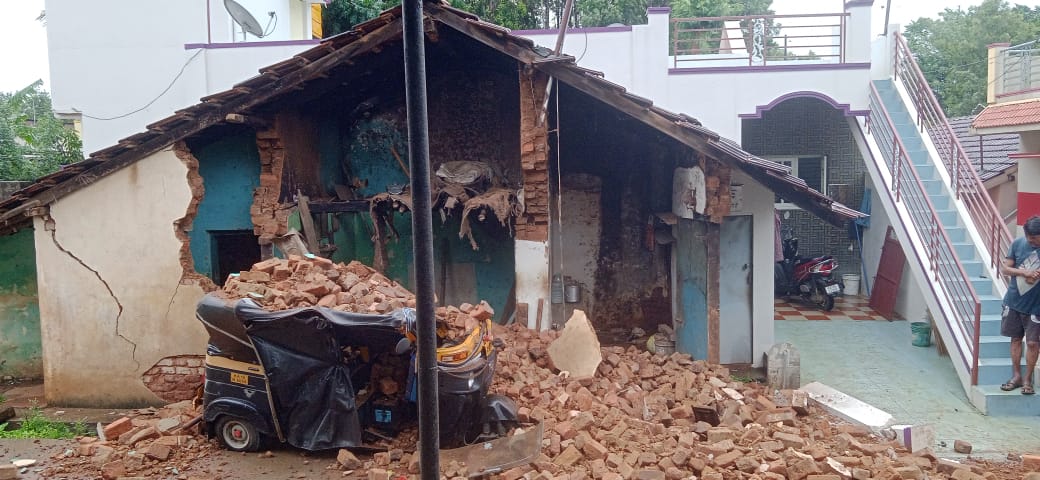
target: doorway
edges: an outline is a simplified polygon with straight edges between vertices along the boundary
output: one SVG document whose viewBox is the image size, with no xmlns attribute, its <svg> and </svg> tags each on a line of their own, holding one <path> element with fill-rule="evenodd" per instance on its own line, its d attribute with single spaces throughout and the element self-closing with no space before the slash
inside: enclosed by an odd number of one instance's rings
<svg viewBox="0 0 1040 480">
<path fill-rule="evenodd" d="M 209 231 L 212 248 L 212 280 L 221 286 L 230 274 L 249 270 L 256 263 L 260 261 L 261 253 L 258 238 L 252 230 L 234 230 L 230 231 Z"/>
<path fill-rule="evenodd" d="M 726 217 L 722 223 L 720 235 L 720 289 L 719 352 L 721 364 L 743 364 L 752 363 L 752 337 L 753 333 L 752 294 L 753 267 L 752 262 L 752 215 Z"/>
</svg>

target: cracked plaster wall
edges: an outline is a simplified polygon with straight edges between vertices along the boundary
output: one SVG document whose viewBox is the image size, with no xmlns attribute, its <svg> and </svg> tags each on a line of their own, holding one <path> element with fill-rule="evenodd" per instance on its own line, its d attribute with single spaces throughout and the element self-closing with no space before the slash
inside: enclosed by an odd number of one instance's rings
<svg viewBox="0 0 1040 480">
<path fill-rule="evenodd" d="M 141 375 L 165 356 L 204 353 L 206 333 L 194 317 L 194 307 L 205 291 L 190 280 L 181 284 L 180 242 L 174 233 L 173 222 L 182 217 L 193 195 L 186 181 L 187 167 L 167 148 L 51 204 L 49 217 L 34 218 L 44 362 L 45 395 L 49 404 L 65 406 L 127 406 L 159 403 L 159 399 L 142 384 Z"/>
</svg>

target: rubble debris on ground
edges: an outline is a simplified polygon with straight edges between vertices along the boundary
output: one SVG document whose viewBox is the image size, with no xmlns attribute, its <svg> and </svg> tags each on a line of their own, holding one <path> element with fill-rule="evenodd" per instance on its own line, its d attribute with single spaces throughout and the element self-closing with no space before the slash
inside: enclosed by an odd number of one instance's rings
<svg viewBox="0 0 1040 480">
<path fill-rule="evenodd" d="M 354 260 L 348 264 L 336 263 L 324 257 L 289 255 L 287 259 L 273 258 L 255 264 L 251 269 L 229 277 L 222 291 L 230 298 L 251 298 L 266 309 L 274 311 L 292 308 L 321 306 L 335 310 L 362 313 L 383 314 L 405 307 L 415 308 L 415 297 L 413 293 L 374 269 Z M 447 339 L 454 339 L 476 327 L 480 321 L 494 316 L 494 310 L 484 301 L 475 305 L 467 303 L 457 306 L 438 307 L 436 313 L 440 327 L 445 327 Z"/>
<path fill-rule="evenodd" d="M 522 422 L 542 422 L 545 433 L 541 455 L 534 461 L 491 477 L 505 479 L 685 479 L 732 480 L 773 479 L 813 480 L 844 479 L 1020 479 L 1029 469 L 1040 470 L 1040 456 L 1023 455 L 1019 464 L 1000 465 L 939 459 L 929 447 L 912 453 L 896 441 L 887 441 L 866 428 L 829 415 L 798 390 L 774 390 L 762 384 L 734 382 L 726 368 L 690 358 L 684 354 L 658 355 L 633 347 L 606 346 L 595 377 L 578 380 L 553 372 L 547 350 L 560 332 L 537 332 L 518 326 L 496 329 L 495 335 L 504 341 L 493 389 L 517 400 Z M 163 408 L 138 411 L 138 416 L 114 422 L 106 428 L 119 438 L 105 441 L 87 437 L 46 470 L 47 478 L 77 478 L 71 473 L 92 471 L 107 479 L 174 471 L 191 472 L 191 463 L 218 448 L 215 442 L 183 431 L 166 430 L 165 417 L 186 421 L 198 412 L 183 402 Z M 407 473 L 414 479 L 419 470 L 416 430 L 412 429 L 400 433 L 384 451 L 371 456 L 342 451 L 326 467 L 344 472 L 343 478 L 370 478 L 370 474 Z M 470 475 L 466 465 L 451 462 L 440 465 L 447 479 Z"/>
<path fill-rule="evenodd" d="M 727 369 L 683 354 L 658 355 L 633 346 L 600 346 L 594 374 L 583 378 L 553 369 L 552 346 L 562 332 L 538 332 L 517 325 L 496 328 L 494 335 L 503 341 L 492 391 L 516 399 L 521 423 L 541 422 L 545 433 L 541 453 L 534 461 L 491 476 L 502 479 L 662 479 L 745 480 L 944 479 L 969 480 L 1022 478 L 1027 470 L 1040 470 L 1040 455 L 1024 455 L 1013 464 L 1000 465 L 939 459 L 930 447 L 911 452 L 899 440 L 887 440 L 867 428 L 830 415 L 804 391 L 733 381 Z M 143 409 L 100 428 L 98 437 L 84 437 L 44 466 L 44 478 L 101 478 L 108 480 L 134 476 L 153 478 L 227 478 L 201 470 L 200 461 L 219 449 L 217 442 L 204 437 L 197 426 L 185 428 L 201 411 L 189 401 L 158 408 Z M 229 298 L 252 298 L 269 310 L 316 306 L 361 313 L 385 313 L 397 308 L 414 306 L 415 297 L 402 286 L 361 263 L 336 264 L 324 258 L 293 256 L 265 261 L 229 279 L 223 290 Z M 387 478 L 388 472 L 415 477 L 419 470 L 416 429 L 410 428 L 383 445 L 387 450 L 370 456 L 343 450 L 325 467 L 346 478 Z M 459 336 L 495 313 L 483 302 L 437 309 L 438 318 L 448 335 Z M 455 461 L 440 465 L 446 478 L 471 476 L 468 466 Z M 379 383 L 383 390 L 400 390 L 398 380 Z"/>
<path fill-rule="evenodd" d="M 56 462 L 44 464 L 43 478 L 101 478 L 105 480 L 113 480 L 125 477 L 176 478 L 182 472 L 190 471 L 194 463 L 218 449 L 217 445 L 199 434 L 197 427 L 186 427 L 202 412 L 189 401 L 182 401 L 159 408 L 136 409 L 131 415 L 122 417 L 98 429 L 99 436 L 80 437 L 62 453 L 51 459 Z"/>
</svg>

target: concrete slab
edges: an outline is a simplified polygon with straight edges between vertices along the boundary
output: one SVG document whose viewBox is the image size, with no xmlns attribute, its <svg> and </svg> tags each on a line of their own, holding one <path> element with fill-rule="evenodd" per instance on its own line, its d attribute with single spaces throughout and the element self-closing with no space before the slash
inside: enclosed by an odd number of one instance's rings
<svg viewBox="0 0 1040 480">
<path fill-rule="evenodd" d="M 812 401 L 821 406 L 831 413 L 846 420 L 866 426 L 878 432 L 892 423 L 893 419 L 892 415 L 862 401 L 846 394 L 831 387 L 818 382 L 813 382 L 802 387 L 801 390 L 807 393 Z"/>
<path fill-rule="evenodd" d="M 599 340 L 593 327 L 583 311 L 576 309 L 566 324 L 559 337 L 550 344 L 548 351 L 551 362 L 556 369 L 569 372 L 570 378 L 577 379 L 590 378 L 594 376 L 602 358 Z"/>
</svg>

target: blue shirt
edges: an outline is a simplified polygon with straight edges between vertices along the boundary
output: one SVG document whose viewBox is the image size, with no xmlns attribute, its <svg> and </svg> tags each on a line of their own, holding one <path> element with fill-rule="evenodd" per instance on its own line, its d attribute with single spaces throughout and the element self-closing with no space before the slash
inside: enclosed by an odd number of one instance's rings
<svg viewBox="0 0 1040 480">
<path fill-rule="evenodd" d="M 1023 313 L 1034 315 L 1040 315 L 1040 281 L 1024 294 L 1019 293 L 1017 278 L 1013 276 L 1008 283 L 1007 293 L 1004 298 L 1004 304 L 1013 310 Z M 1031 265 L 1026 268 L 1035 269 L 1031 264 L 1036 260 L 1029 258 L 1033 255 L 1040 256 L 1040 248 L 1033 248 L 1023 236 L 1013 241 L 1008 252 L 1007 258 L 1014 261 L 1014 267 L 1018 268 L 1029 259 Z"/>
</svg>

